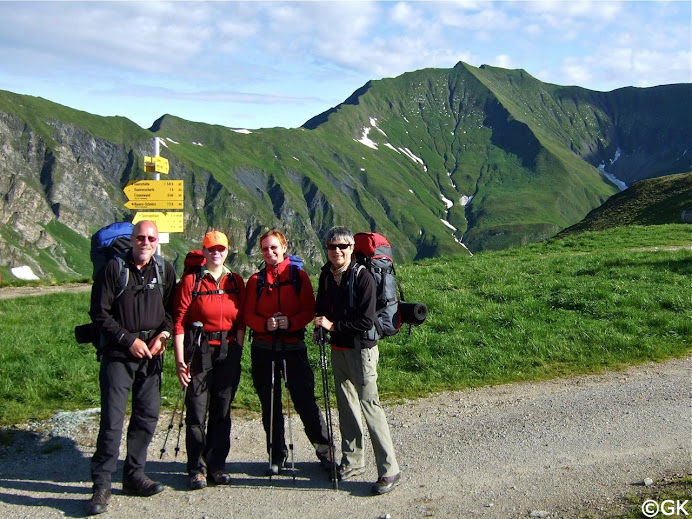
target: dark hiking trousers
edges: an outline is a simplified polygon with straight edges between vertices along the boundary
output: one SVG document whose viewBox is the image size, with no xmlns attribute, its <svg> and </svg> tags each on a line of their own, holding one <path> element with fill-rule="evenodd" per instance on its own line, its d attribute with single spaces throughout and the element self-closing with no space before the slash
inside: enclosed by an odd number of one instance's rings
<svg viewBox="0 0 692 519">
<path fill-rule="evenodd" d="M 273 431 L 273 462 L 279 463 L 287 456 L 288 450 L 286 445 L 282 401 L 282 376 L 283 364 L 282 359 L 286 358 L 287 384 L 291 399 L 291 403 L 303 423 L 305 432 L 311 443 L 328 445 L 326 422 L 317 404 L 314 392 L 314 374 L 308 360 L 307 348 L 296 350 L 289 350 L 276 352 L 274 381 L 275 387 Z M 253 383 L 261 403 L 263 424 L 265 430 L 268 453 L 270 442 L 270 423 L 271 371 L 272 351 L 252 347 L 251 354 Z"/>
<path fill-rule="evenodd" d="M 91 461 L 91 472 L 94 489 L 111 489 L 111 476 L 116 468 L 129 393 L 132 391 L 132 411 L 127 433 L 127 451 L 123 472 L 123 480 L 136 480 L 144 474 L 148 447 L 155 431 L 159 415 L 162 360 L 162 356 L 157 356 L 152 359 L 130 360 L 104 356 L 101 361 L 99 378 L 101 394 L 101 409 L 100 426 L 95 453 Z"/>
<path fill-rule="evenodd" d="M 197 351 L 191 363 L 193 376 L 187 389 L 185 402 L 186 408 L 186 430 L 187 470 L 190 475 L 198 473 L 209 474 L 219 471 L 225 471 L 225 462 L 231 448 L 231 407 L 240 381 L 242 348 L 235 341 L 228 344 L 228 352 L 224 360 L 218 360 L 220 348 L 211 346 L 211 365 L 203 371 L 200 353 Z M 194 366 L 200 366 L 199 372 Z"/>
</svg>

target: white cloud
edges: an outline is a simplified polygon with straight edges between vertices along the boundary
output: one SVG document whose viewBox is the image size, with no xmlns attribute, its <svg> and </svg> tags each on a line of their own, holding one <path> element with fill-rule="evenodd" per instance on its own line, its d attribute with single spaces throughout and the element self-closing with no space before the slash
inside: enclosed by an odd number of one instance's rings
<svg viewBox="0 0 692 519">
<path fill-rule="evenodd" d="M 490 64 L 498 67 L 505 68 L 516 68 L 513 63 L 513 61 L 510 56 L 504 54 L 496 56 L 494 60 Z"/>
<path fill-rule="evenodd" d="M 578 60 L 574 58 L 567 58 L 561 68 L 562 78 L 563 76 L 566 85 L 579 85 L 588 83 L 592 77 L 591 75 L 590 68 L 584 63 L 590 60 Z"/>
<path fill-rule="evenodd" d="M 43 97 L 94 113 L 117 114 L 150 122 L 164 113 L 232 126 L 255 127 L 284 124 L 289 115 L 294 126 L 339 103 L 367 81 L 428 67 L 449 68 L 461 60 L 477 67 L 485 63 L 504 68 L 521 68 L 542 80 L 558 84 L 573 84 L 597 90 L 608 90 L 628 85 L 647 86 L 692 80 L 690 60 L 690 2 L 612 2 L 570 1 L 497 1 L 388 2 L 378 1 L 322 2 L 0 2 L 0 52 L 3 57 L 0 87 Z M 254 123 L 261 117 L 268 123 Z"/>
</svg>

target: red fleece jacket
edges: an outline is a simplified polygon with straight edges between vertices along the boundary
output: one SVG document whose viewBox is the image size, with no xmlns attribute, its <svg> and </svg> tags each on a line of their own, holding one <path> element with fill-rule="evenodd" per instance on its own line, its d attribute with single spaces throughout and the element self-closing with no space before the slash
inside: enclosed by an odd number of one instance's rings
<svg viewBox="0 0 692 519">
<path fill-rule="evenodd" d="M 269 342 L 272 340 L 272 333 L 266 331 L 267 320 L 276 313 L 280 312 L 289 318 L 288 334 L 285 338 L 285 342 L 294 343 L 299 341 L 299 337 L 291 336 L 289 332 L 295 332 L 303 329 L 315 318 L 315 299 L 312 285 L 308 276 L 305 271 L 299 270 L 301 286 L 300 295 L 296 294 L 291 282 L 290 273 L 290 260 L 287 258 L 275 267 L 267 266 L 267 285 L 275 283 L 278 275 L 278 280 L 281 285 L 274 287 L 265 286 L 258 299 L 257 294 L 257 283 L 258 273 L 253 274 L 248 281 L 246 289 L 246 297 L 244 314 L 245 322 L 255 333 L 255 338 Z"/>
<path fill-rule="evenodd" d="M 200 292 L 238 288 L 238 292 L 202 295 L 193 298 L 192 293 L 195 282 L 195 275 L 191 274 L 183 276 L 177 288 L 174 303 L 173 315 L 174 321 L 174 334 L 182 334 L 188 326 L 197 321 L 201 321 L 204 325 L 204 332 L 213 332 L 234 330 L 244 330 L 245 324 L 242 310 L 246 291 L 242 277 L 235 273 L 228 273 L 221 278 L 218 284 L 211 274 L 204 269 L 199 289 Z"/>
</svg>

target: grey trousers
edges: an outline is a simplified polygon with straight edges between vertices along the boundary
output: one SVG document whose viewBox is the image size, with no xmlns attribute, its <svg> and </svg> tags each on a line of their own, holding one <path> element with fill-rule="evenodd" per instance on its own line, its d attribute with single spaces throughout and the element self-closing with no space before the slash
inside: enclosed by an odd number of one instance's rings
<svg viewBox="0 0 692 519">
<path fill-rule="evenodd" d="M 335 389 L 341 437 L 342 464 L 351 467 L 364 467 L 365 463 L 363 447 L 363 432 L 361 412 L 365 420 L 370 436 L 379 477 L 389 477 L 400 473 L 386 417 L 379 400 L 377 385 L 377 368 L 379 357 L 378 346 L 371 348 L 360 350 L 360 356 L 356 350 L 338 350 L 332 349 L 331 356 L 335 382 Z"/>
</svg>

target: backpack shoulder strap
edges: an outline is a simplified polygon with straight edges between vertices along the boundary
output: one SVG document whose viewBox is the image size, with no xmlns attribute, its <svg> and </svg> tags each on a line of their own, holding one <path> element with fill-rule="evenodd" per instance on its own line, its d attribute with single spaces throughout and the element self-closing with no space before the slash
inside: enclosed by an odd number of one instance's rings
<svg viewBox="0 0 692 519">
<path fill-rule="evenodd" d="M 155 254 L 152 256 L 156 270 L 156 284 L 160 292 L 162 299 L 165 297 L 164 290 L 166 282 L 165 265 L 165 261 L 162 256 Z"/>
<path fill-rule="evenodd" d="M 119 275 L 117 283 L 117 290 L 115 299 L 121 296 L 125 290 L 138 290 L 158 288 L 162 298 L 164 297 L 165 280 L 166 276 L 165 271 L 165 261 L 161 256 L 157 255 L 152 256 L 156 272 L 156 282 L 144 285 L 135 285 L 131 287 L 128 286 L 130 273 L 130 270 L 125 257 L 126 252 L 116 254 L 114 257 L 118 263 L 119 267 Z"/>
<path fill-rule="evenodd" d="M 258 271 L 257 278 L 256 290 L 257 294 L 256 295 L 258 301 L 262 291 L 266 285 L 266 279 L 267 275 L 266 270 L 266 266 Z"/>
<path fill-rule="evenodd" d="M 300 274 L 300 270 L 301 270 L 298 266 L 294 264 L 289 264 L 290 271 L 290 275 L 291 283 L 297 295 L 300 295 L 301 286 L 302 282 Z"/>
<path fill-rule="evenodd" d="M 118 264 L 119 270 L 118 280 L 116 284 L 116 294 L 114 298 L 115 299 L 119 298 L 126 289 L 127 285 L 128 285 L 130 272 L 125 257 L 123 253 L 117 253 L 114 257 Z"/>
<path fill-rule="evenodd" d="M 349 308 L 355 308 L 355 291 L 354 286 L 357 279 L 361 272 L 365 267 L 361 263 L 356 263 L 351 269 L 351 274 L 348 282 L 349 284 Z"/>
<path fill-rule="evenodd" d="M 236 293 L 240 292 L 238 284 L 234 274 L 231 271 L 227 276 L 231 278 L 232 283 L 233 287 L 231 288 L 213 290 L 203 291 L 199 291 L 200 286 L 202 278 L 201 271 L 201 266 L 194 271 L 195 279 L 195 283 L 193 287 L 192 296 L 193 298 L 204 295 L 216 295 Z"/>
<path fill-rule="evenodd" d="M 199 290 L 201 282 L 201 266 L 195 266 L 187 275 L 195 275 L 195 280 L 193 284 L 193 288 L 191 294 L 192 298 L 197 298 L 200 294 Z"/>
</svg>

